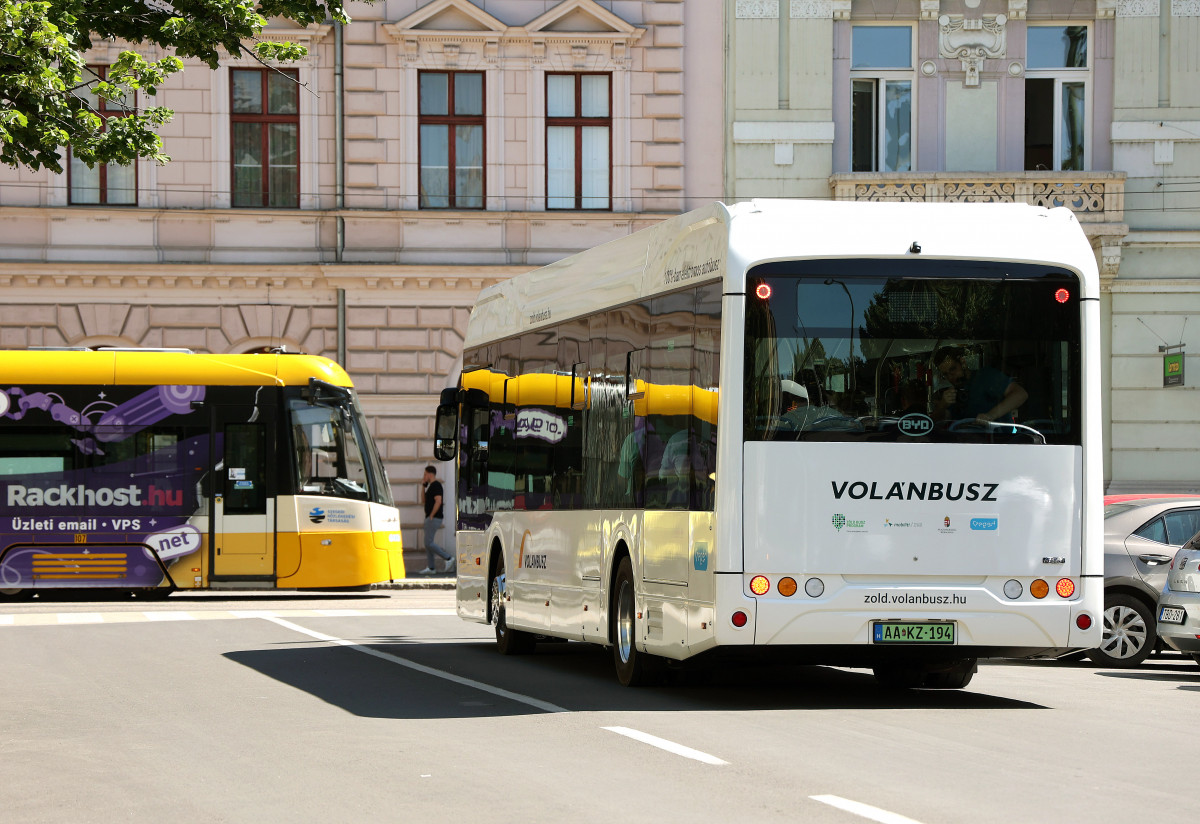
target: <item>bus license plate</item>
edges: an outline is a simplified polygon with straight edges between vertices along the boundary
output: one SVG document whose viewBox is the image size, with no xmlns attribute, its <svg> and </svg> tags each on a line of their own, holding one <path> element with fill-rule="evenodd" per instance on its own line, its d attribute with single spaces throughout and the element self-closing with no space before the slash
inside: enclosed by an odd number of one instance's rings
<svg viewBox="0 0 1200 824">
<path fill-rule="evenodd" d="M 1185 616 L 1185 609 L 1176 607 L 1163 607 L 1160 616 L 1160 621 L 1164 623 L 1183 624 Z"/>
<path fill-rule="evenodd" d="M 879 644 L 910 644 L 914 643 L 935 644 L 955 644 L 955 624 L 951 622 L 874 622 L 873 627 L 873 642 Z"/>
</svg>

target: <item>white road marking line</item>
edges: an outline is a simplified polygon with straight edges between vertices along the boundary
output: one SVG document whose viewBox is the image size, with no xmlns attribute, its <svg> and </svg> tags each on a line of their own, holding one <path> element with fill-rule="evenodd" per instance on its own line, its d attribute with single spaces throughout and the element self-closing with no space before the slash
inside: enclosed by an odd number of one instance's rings
<svg viewBox="0 0 1200 824">
<path fill-rule="evenodd" d="M 536 708 L 550 713 L 569 712 L 567 709 L 553 704 L 429 667 L 343 639 L 307 629 L 284 619 L 266 613 L 262 613 L 257 616 L 286 628 L 313 638 L 341 646 L 394 663 L 421 673 L 446 680 Z"/>
<path fill-rule="evenodd" d="M 0 615 L 0 626 L 37 626 L 63 624 L 122 623 L 166 621 L 226 620 L 240 618 L 268 618 L 280 615 L 303 617 L 408 617 L 453 616 L 457 614 L 455 609 L 410 609 L 354 610 L 329 610 L 233 611 L 199 610 L 193 612 L 162 610 L 140 612 L 38 613 Z"/>
<path fill-rule="evenodd" d="M 178 621 L 195 620 L 195 616 L 188 612 L 156 611 L 152 612 L 143 612 L 142 614 L 147 621 Z"/>
<path fill-rule="evenodd" d="M 104 619 L 102 614 L 93 612 L 81 612 L 77 613 L 59 613 L 57 616 L 58 623 L 63 624 L 90 623 L 102 623 Z"/>
<path fill-rule="evenodd" d="M 602 728 L 684 757 L 712 765 L 726 765 L 729 763 L 714 756 L 692 748 L 630 728 L 616 726 Z"/>
<path fill-rule="evenodd" d="M 834 795 L 815 795 L 808 798 L 883 824 L 920 824 L 920 822 L 904 816 L 863 803 L 850 800 Z"/>
</svg>

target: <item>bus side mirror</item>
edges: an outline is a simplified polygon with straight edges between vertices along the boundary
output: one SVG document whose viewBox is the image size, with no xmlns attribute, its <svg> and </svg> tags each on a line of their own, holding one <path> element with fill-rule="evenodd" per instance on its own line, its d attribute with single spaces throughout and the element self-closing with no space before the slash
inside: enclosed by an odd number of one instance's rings
<svg viewBox="0 0 1200 824">
<path fill-rule="evenodd" d="M 458 441 L 458 425 L 457 414 L 458 408 L 456 404 L 442 404 L 437 407 L 435 423 L 435 433 L 434 456 L 441 461 L 448 461 L 456 458 Z"/>
</svg>

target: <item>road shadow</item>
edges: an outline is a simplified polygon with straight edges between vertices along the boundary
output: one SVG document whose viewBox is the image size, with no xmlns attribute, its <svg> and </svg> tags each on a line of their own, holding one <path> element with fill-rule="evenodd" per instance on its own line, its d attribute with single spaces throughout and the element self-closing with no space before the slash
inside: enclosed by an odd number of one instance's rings
<svg viewBox="0 0 1200 824">
<path fill-rule="evenodd" d="M 286 645 L 225 653 L 228 659 L 355 715 L 378 718 L 409 719 L 477 718 L 540 714 L 548 711 L 539 701 L 573 712 L 756 712 L 766 710 L 983 710 L 1046 709 L 1043 705 L 967 690 L 893 690 L 878 685 L 870 672 L 817 666 L 718 664 L 672 672 L 662 687 L 624 688 L 615 681 L 609 650 L 586 643 L 540 643 L 536 653 L 518 657 L 502 657 L 491 642 L 422 642 L 403 636 L 361 638 L 356 642 L 379 656 L 346 646 Z M 986 670 L 975 677 L 986 679 Z"/>
</svg>

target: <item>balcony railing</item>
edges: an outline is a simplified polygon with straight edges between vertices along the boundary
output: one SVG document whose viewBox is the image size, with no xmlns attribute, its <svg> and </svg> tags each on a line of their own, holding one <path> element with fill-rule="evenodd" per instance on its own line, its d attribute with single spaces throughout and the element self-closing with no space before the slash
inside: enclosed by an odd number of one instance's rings
<svg viewBox="0 0 1200 824">
<path fill-rule="evenodd" d="M 1105 230 L 1087 224 L 1123 224 L 1125 176 L 1124 172 L 895 172 L 834 174 L 829 179 L 833 200 L 945 202 L 1018 202 L 1050 207 L 1065 206 L 1073 211 L 1089 235 L 1112 234 Z"/>
</svg>

